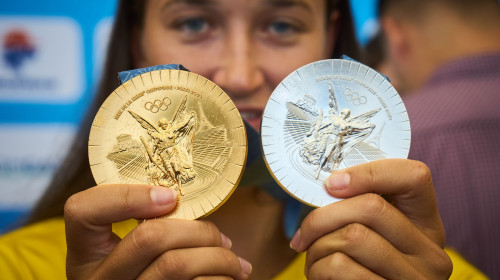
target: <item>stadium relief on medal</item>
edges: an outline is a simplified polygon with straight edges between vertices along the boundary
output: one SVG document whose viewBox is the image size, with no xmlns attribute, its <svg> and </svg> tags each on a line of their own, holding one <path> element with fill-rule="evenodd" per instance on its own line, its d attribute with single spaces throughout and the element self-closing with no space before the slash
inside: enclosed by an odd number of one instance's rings
<svg viewBox="0 0 500 280">
<path fill-rule="evenodd" d="M 306 94 L 300 99 L 285 103 L 288 111 L 284 124 L 285 134 L 289 140 L 286 142 L 290 150 L 296 150 L 290 160 L 301 173 L 311 179 L 318 179 L 322 171 L 330 173 L 339 169 L 342 162 L 346 160 L 356 164 L 372 160 L 386 158 L 376 140 L 382 131 L 383 125 L 375 132 L 377 125 L 370 120 L 380 112 L 382 108 L 376 108 L 355 116 L 351 115 L 351 110 L 347 108 L 339 108 L 333 84 L 329 81 L 329 112 L 317 108 L 315 98 L 311 95 Z M 347 87 L 342 89 L 342 95 L 347 102 L 357 106 L 366 104 L 367 98 Z M 311 174 L 310 168 L 304 169 L 302 164 L 295 162 L 292 158 L 299 158 L 307 165 L 313 168 L 315 174 Z"/>
<path fill-rule="evenodd" d="M 193 96 L 197 99 L 202 97 L 192 90 L 173 86 L 159 87 L 142 92 L 136 95 L 122 106 L 117 117 L 128 115 L 135 121 L 129 122 L 130 126 L 140 127 L 143 135 L 122 134 L 116 137 L 116 143 L 106 157 L 114 163 L 122 180 L 132 183 L 145 182 L 151 185 L 159 185 L 176 190 L 184 200 L 192 199 L 198 194 L 206 190 L 218 177 L 227 165 L 232 153 L 232 144 L 228 137 L 227 128 L 221 124 L 212 124 L 205 115 L 201 102 L 194 102 L 189 106 L 188 96 Z M 149 98 L 145 95 L 161 90 L 176 90 L 185 93 L 181 102 L 177 105 L 174 98 L 165 97 L 161 98 L 155 97 Z M 138 102 L 142 105 L 137 109 L 133 109 L 130 104 Z M 196 188 L 190 188 L 193 181 L 196 181 Z M 174 116 L 170 118 L 164 117 L 166 113 Z M 126 110 L 129 114 L 122 115 Z M 160 115 L 160 117 L 150 117 Z"/>
</svg>

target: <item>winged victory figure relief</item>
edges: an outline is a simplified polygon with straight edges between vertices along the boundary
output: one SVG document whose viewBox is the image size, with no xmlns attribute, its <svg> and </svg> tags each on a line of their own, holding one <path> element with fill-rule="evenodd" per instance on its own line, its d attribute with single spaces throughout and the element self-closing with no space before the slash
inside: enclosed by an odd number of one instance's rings
<svg viewBox="0 0 500 280">
<path fill-rule="evenodd" d="M 339 169 L 340 164 L 352 150 L 366 139 L 372 132 L 376 125 L 370 122 L 371 118 L 380 111 L 380 108 L 372 110 L 357 116 L 351 116 L 351 111 L 347 108 L 339 110 L 332 84 L 330 82 L 329 87 L 329 112 L 325 115 L 322 108 L 319 112 L 306 102 L 292 104 L 288 104 L 289 114 L 289 119 L 285 125 L 296 142 L 302 144 L 299 153 L 303 161 L 316 167 L 317 171 L 316 179 L 318 178 L 321 171 L 331 172 Z M 307 95 L 310 104 L 314 98 Z"/>
<path fill-rule="evenodd" d="M 167 187 L 174 187 L 183 196 L 182 185 L 192 181 L 197 175 L 193 165 L 193 143 L 196 125 L 196 114 L 193 112 L 186 112 L 186 105 L 187 97 L 184 97 L 176 112 L 172 121 L 163 118 L 158 121 L 158 127 L 152 124 L 142 117 L 132 111 L 128 111 L 147 132 L 150 137 L 148 142 L 142 135 L 140 138 L 145 148 L 149 158 L 147 170 L 148 177 L 149 184 L 159 185 Z"/>
</svg>

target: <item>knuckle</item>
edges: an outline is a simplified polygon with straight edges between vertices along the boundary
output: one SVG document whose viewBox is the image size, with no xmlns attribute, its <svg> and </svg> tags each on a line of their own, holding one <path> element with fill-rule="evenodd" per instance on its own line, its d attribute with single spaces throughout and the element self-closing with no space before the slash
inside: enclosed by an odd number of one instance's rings
<svg viewBox="0 0 500 280">
<path fill-rule="evenodd" d="M 309 271 L 306 272 L 307 279 L 316 280 L 326 280 L 343 279 L 343 273 L 339 273 L 337 272 L 350 271 L 351 259 L 345 254 L 341 252 L 336 252 L 326 257 L 321 261 L 314 264 Z"/>
<path fill-rule="evenodd" d="M 451 276 L 453 269 L 453 264 L 451 260 L 448 256 L 445 257 L 447 258 L 443 260 L 443 264 L 442 268 L 440 272 L 440 274 L 444 276 L 443 279 L 447 279 Z"/>
<path fill-rule="evenodd" d="M 82 201 L 82 195 L 81 193 L 77 193 L 68 198 L 64 206 L 64 213 L 65 219 L 68 219 L 77 220 L 81 219 Z"/>
<path fill-rule="evenodd" d="M 212 239 L 217 240 L 221 240 L 221 234 L 219 230 L 215 224 L 211 222 L 207 221 L 201 221 L 202 227 L 201 231 L 199 232 L 204 236 L 206 236 Z"/>
<path fill-rule="evenodd" d="M 301 226 L 301 230 L 314 232 L 318 230 L 320 225 L 321 217 L 319 209 L 315 209 L 309 213 L 303 222 Z"/>
<path fill-rule="evenodd" d="M 328 259 L 329 267 L 330 269 L 335 270 L 339 270 L 348 268 L 350 260 L 348 256 L 345 254 L 341 252 L 337 252 L 329 256 L 329 261 Z"/>
<path fill-rule="evenodd" d="M 428 166 L 422 162 L 418 161 L 413 161 L 413 165 L 411 169 L 411 174 L 414 179 L 418 182 L 424 184 L 428 184 L 432 183 L 432 178 L 430 170 Z"/>
<path fill-rule="evenodd" d="M 120 208 L 122 212 L 129 213 L 131 213 L 134 209 L 133 204 L 134 198 L 131 193 L 130 188 L 126 187 L 124 190 L 125 192 L 122 197 L 121 202 Z"/>
<path fill-rule="evenodd" d="M 368 183 L 371 185 L 376 185 L 377 181 L 377 177 L 378 175 L 376 169 L 373 165 L 369 164 L 367 164 L 367 171 L 366 173 L 368 177 Z"/>
<path fill-rule="evenodd" d="M 387 205 L 387 203 L 384 198 L 377 194 L 371 193 L 370 193 L 362 195 L 364 196 L 364 200 L 362 205 L 363 209 L 363 212 L 370 216 L 376 216 L 383 215 L 383 213 Z"/>
<path fill-rule="evenodd" d="M 369 231 L 367 227 L 363 225 L 358 223 L 353 223 L 355 224 L 350 224 L 344 227 L 341 231 L 341 236 L 343 240 L 349 244 L 355 245 L 360 244 L 366 241 L 368 238 Z"/>
<path fill-rule="evenodd" d="M 447 279 L 451 276 L 453 268 L 453 264 L 449 256 L 444 251 L 440 250 L 440 253 L 438 259 L 434 262 L 436 269 L 436 274 L 443 277 L 441 278 L 443 279 Z"/>
<path fill-rule="evenodd" d="M 227 265 L 236 268 L 238 271 L 240 268 L 240 264 L 238 259 L 236 255 L 229 250 L 228 249 L 218 248 L 217 251 L 217 256 L 221 262 Z"/>
<path fill-rule="evenodd" d="M 149 251 L 149 248 L 155 247 L 158 242 L 157 232 L 163 232 L 158 230 L 153 221 L 147 221 L 142 223 L 138 226 L 136 228 L 132 233 L 132 238 L 134 246 L 140 251 Z"/>
<path fill-rule="evenodd" d="M 163 278 L 169 277 L 169 279 L 181 279 L 182 275 L 180 274 L 186 270 L 188 266 L 187 261 L 181 254 L 178 254 L 174 251 L 170 251 L 163 254 L 156 262 L 157 268 L 160 274 Z"/>
</svg>

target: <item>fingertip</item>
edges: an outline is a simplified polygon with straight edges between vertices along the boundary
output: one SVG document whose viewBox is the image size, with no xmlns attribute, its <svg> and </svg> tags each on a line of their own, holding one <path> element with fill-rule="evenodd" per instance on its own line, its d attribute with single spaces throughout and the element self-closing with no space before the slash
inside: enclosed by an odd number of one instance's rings
<svg viewBox="0 0 500 280">
<path fill-rule="evenodd" d="M 341 171 L 340 172 L 336 172 L 331 174 L 325 181 L 324 183 L 327 190 L 330 194 L 334 195 L 342 193 L 344 191 L 348 188 L 351 181 L 351 177 L 349 173 Z"/>
<path fill-rule="evenodd" d="M 223 247 L 227 249 L 231 249 L 232 245 L 232 241 L 225 235 L 221 233 L 222 245 Z"/>
<path fill-rule="evenodd" d="M 300 249 L 300 247 L 301 231 L 299 228 L 292 238 L 291 242 L 290 243 L 290 248 L 298 252 L 302 251 Z"/>
<path fill-rule="evenodd" d="M 241 269 L 245 279 L 251 274 L 252 270 L 252 265 L 246 260 L 240 257 L 238 257 L 240 262 Z"/>
<path fill-rule="evenodd" d="M 153 186 L 150 190 L 150 197 L 153 203 L 158 206 L 164 206 L 166 207 L 175 205 L 177 201 L 177 192 L 174 191 L 168 188 L 159 186 Z"/>
</svg>

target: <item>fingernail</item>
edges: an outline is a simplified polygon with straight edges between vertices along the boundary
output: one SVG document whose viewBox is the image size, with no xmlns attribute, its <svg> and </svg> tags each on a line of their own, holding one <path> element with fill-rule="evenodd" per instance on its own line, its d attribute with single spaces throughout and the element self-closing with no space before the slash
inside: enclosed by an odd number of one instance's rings
<svg viewBox="0 0 500 280">
<path fill-rule="evenodd" d="M 327 178 L 325 182 L 326 188 L 331 191 L 337 191 L 346 189 L 350 182 L 350 175 L 347 173 L 334 173 Z"/>
<path fill-rule="evenodd" d="M 228 237 L 221 233 L 222 241 L 222 246 L 225 248 L 230 249 L 232 246 L 232 242 Z"/>
<path fill-rule="evenodd" d="M 290 247 L 295 250 L 297 250 L 300 244 L 300 228 L 294 235 L 290 243 Z"/>
<path fill-rule="evenodd" d="M 171 204 L 175 202 L 177 194 L 173 191 L 165 187 L 164 187 L 155 186 L 151 188 L 150 193 L 151 200 L 157 205 L 161 206 Z"/>
<path fill-rule="evenodd" d="M 240 262 L 240 264 L 242 271 L 245 275 L 246 276 L 250 275 L 250 274 L 252 271 L 252 266 L 249 262 L 244 259 L 240 257 L 238 257 Z"/>
</svg>

